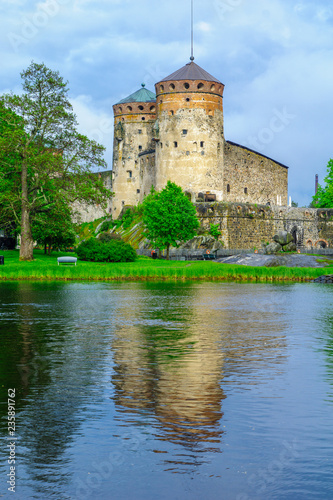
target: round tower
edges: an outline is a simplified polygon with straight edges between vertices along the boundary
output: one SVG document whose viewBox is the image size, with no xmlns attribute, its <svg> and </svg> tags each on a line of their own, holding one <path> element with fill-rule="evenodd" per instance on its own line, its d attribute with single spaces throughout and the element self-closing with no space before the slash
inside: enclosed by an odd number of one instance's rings
<svg viewBox="0 0 333 500">
<path fill-rule="evenodd" d="M 153 151 L 155 147 L 153 140 L 153 129 L 156 118 L 156 97 L 154 93 L 146 89 L 143 83 L 141 89 L 127 97 L 123 99 L 113 106 L 114 116 L 113 172 L 113 185 L 112 190 L 116 193 L 112 200 L 112 214 L 114 218 L 118 216 L 125 205 L 136 205 L 142 198 L 141 188 L 142 184 L 142 164 L 140 170 L 140 155 L 146 155 Z"/>
<path fill-rule="evenodd" d="M 156 187 L 159 191 L 165 186 L 168 180 L 175 182 L 191 195 L 193 201 L 197 198 L 199 193 L 209 193 L 218 200 L 223 200 L 223 158 L 224 142 L 223 119 L 223 95 L 224 85 L 218 80 L 192 61 L 182 68 L 155 84 L 159 130 L 158 141 L 156 145 Z"/>
</svg>

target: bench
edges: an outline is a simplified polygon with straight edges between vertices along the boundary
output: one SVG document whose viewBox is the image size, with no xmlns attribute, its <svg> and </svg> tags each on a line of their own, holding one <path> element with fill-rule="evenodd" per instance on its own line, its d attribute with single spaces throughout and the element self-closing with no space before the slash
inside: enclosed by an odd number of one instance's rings
<svg viewBox="0 0 333 500">
<path fill-rule="evenodd" d="M 65 257 L 57 257 L 58 265 L 61 263 L 66 263 L 75 264 L 76 267 L 77 258 L 75 257 L 67 256 L 63 256 Z"/>
<path fill-rule="evenodd" d="M 215 260 L 216 258 L 216 254 L 210 253 L 211 254 L 204 253 L 203 256 L 203 260 Z"/>
</svg>

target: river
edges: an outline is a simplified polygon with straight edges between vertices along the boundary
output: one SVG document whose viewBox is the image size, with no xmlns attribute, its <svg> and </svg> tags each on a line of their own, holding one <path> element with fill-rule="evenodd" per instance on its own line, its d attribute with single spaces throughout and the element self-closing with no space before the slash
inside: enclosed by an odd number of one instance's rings
<svg viewBox="0 0 333 500">
<path fill-rule="evenodd" d="M 187 283 L 70 283 L 16 282 L 0 284 L 0 381 L 1 403 L 0 498 L 30 499 L 159 500 L 316 500 L 333 498 L 333 289 L 331 285 L 309 284 Z M 15 389 L 15 440 L 7 433 L 8 389 Z M 15 443 L 15 496 L 9 489 L 10 443 Z"/>
</svg>

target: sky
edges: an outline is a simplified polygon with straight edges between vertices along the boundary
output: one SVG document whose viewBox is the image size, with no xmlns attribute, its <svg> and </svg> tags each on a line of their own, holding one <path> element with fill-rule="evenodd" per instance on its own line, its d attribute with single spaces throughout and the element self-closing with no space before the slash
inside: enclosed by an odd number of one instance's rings
<svg viewBox="0 0 333 500">
<path fill-rule="evenodd" d="M 331 0 L 204 0 L 194 0 L 194 61 L 225 84 L 224 99 L 225 138 L 253 149 L 280 162 L 289 167 L 289 196 L 301 206 L 308 206 L 314 193 L 315 174 L 319 174 L 319 182 L 323 184 L 329 159 L 333 157 L 333 5 Z M 163 2 L 148 0 L 1 0 L 0 7 L 0 94 L 10 91 L 21 93 L 21 72 L 28 67 L 32 60 L 59 72 L 62 77 L 69 82 L 70 98 L 79 122 L 79 131 L 105 145 L 108 168 L 112 167 L 113 121 L 112 105 L 139 89 L 142 82 L 153 92 L 155 83 L 189 62 L 190 52 L 190 0 L 170 0 Z"/>
</svg>

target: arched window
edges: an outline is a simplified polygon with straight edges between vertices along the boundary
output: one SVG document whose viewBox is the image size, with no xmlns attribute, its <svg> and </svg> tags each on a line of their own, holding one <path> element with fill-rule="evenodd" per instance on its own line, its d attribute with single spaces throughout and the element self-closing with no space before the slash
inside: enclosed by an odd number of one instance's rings
<svg viewBox="0 0 333 500">
<path fill-rule="evenodd" d="M 230 193 L 230 184 L 227 184 L 227 193 Z"/>
<path fill-rule="evenodd" d="M 184 87 L 185 89 L 189 89 L 190 87 L 189 83 L 187 81 L 185 84 L 184 82 Z"/>
<path fill-rule="evenodd" d="M 198 89 L 200 89 L 204 87 L 204 84 L 200 82 L 197 86 Z"/>
</svg>

